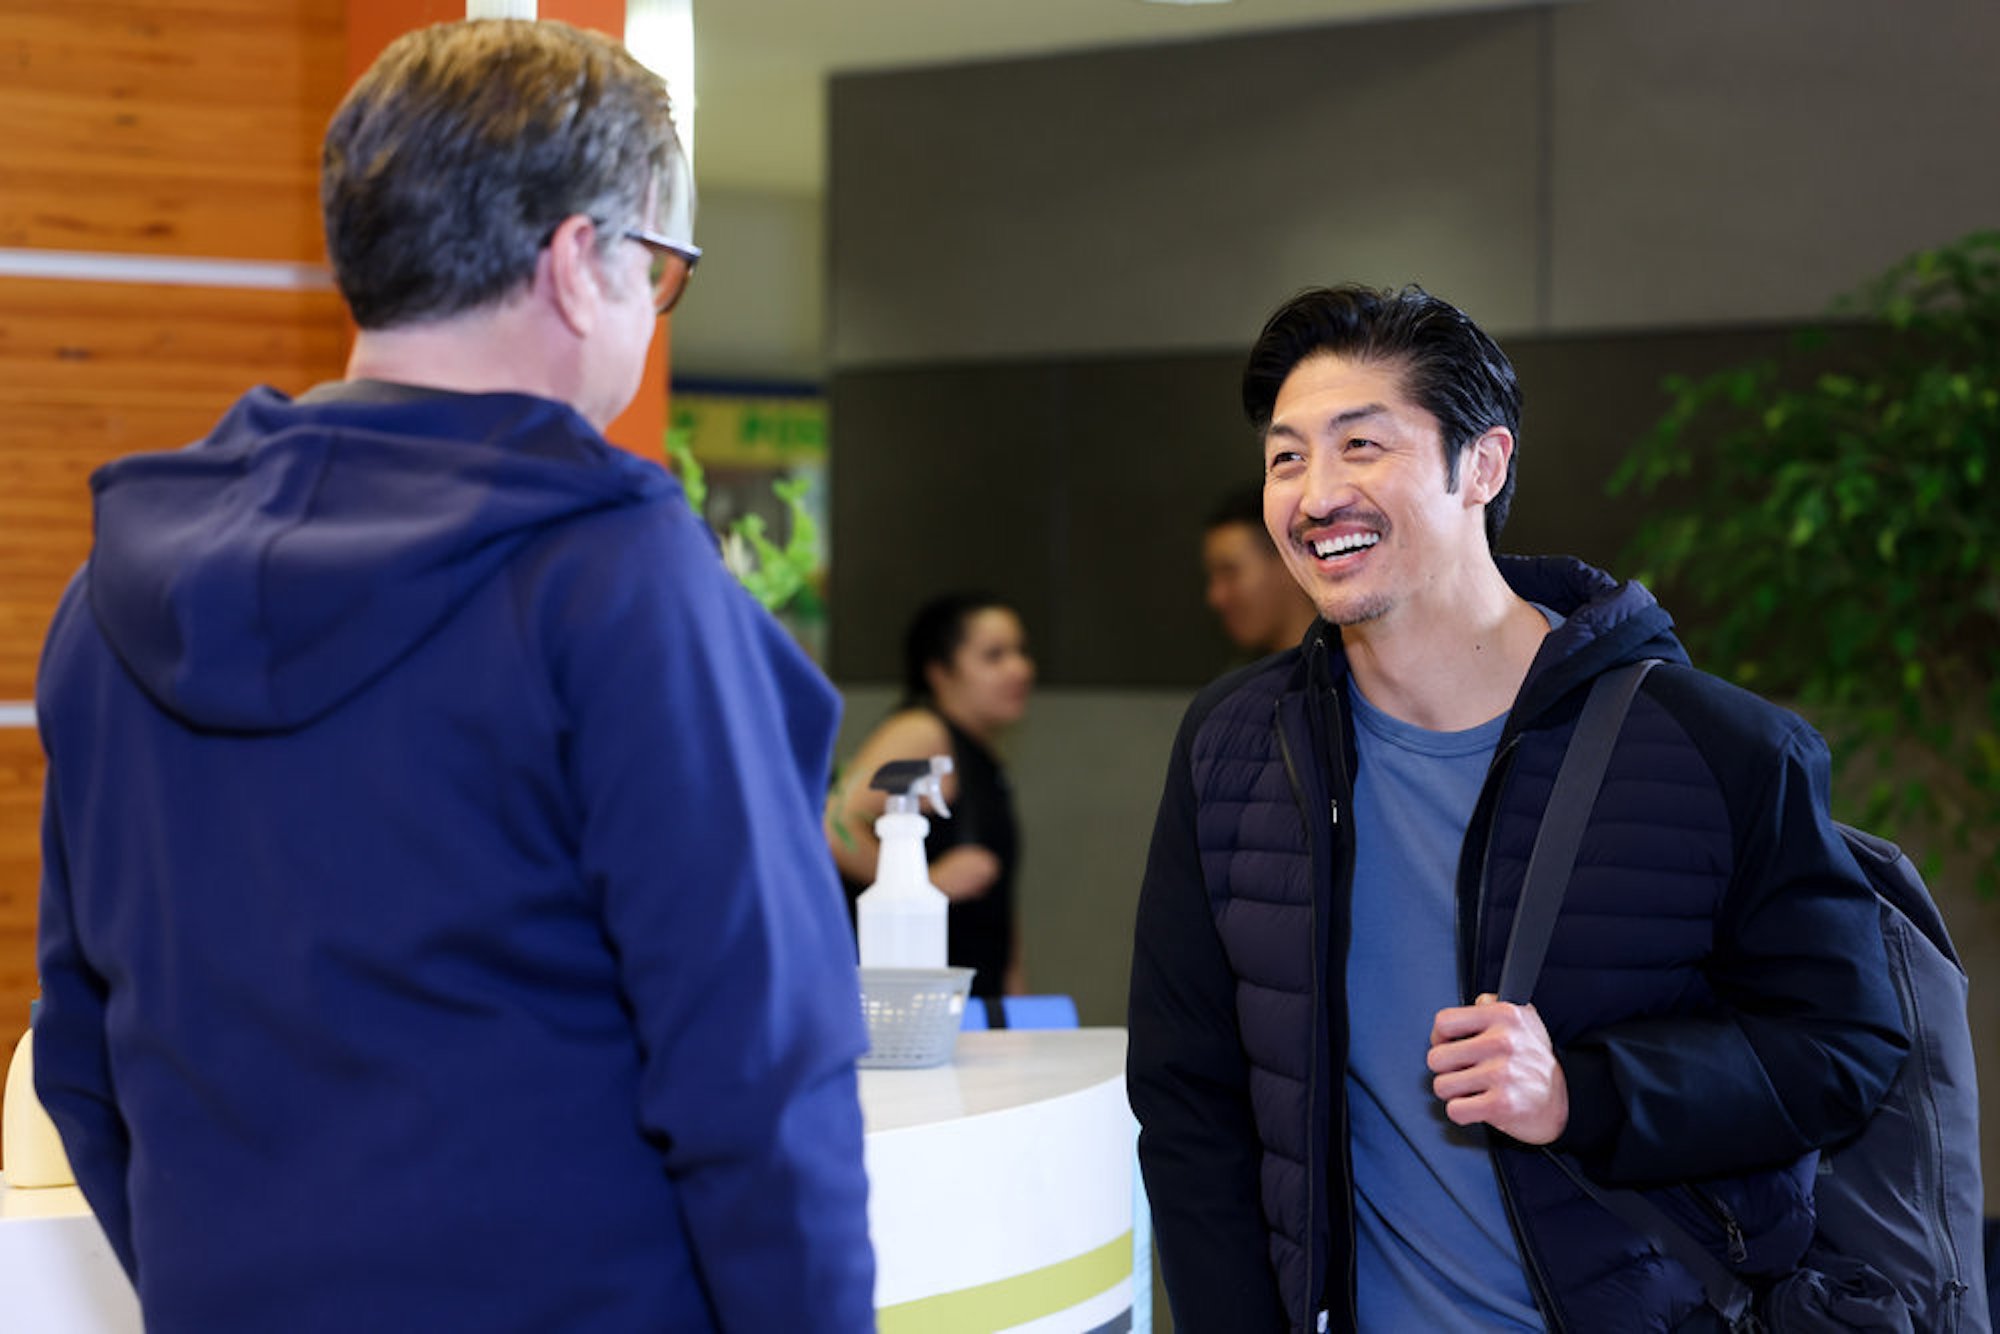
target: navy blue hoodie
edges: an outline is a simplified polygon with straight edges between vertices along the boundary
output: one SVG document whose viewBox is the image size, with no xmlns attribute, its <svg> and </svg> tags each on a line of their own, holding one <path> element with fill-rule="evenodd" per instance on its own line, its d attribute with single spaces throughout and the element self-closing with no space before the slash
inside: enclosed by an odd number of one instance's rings
<svg viewBox="0 0 2000 1334">
<path fill-rule="evenodd" d="M 447 394 L 366 383 L 322 387 L 297 401 L 258 389 L 188 450 L 123 458 L 95 474 L 97 545 L 56 613 L 37 689 L 47 754 L 37 1080 L 92 1206 L 137 1286 L 150 1331 L 871 1329 L 872 1277 L 853 1058 L 865 1047 L 846 914 L 817 823 L 838 704 L 826 681 L 720 564 L 714 541 L 664 470 L 614 449 L 568 407 L 532 396 Z"/>
</svg>

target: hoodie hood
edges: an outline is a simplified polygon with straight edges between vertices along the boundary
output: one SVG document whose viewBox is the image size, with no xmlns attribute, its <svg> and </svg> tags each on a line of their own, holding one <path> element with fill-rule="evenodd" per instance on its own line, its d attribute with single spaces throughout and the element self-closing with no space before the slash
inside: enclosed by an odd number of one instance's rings
<svg viewBox="0 0 2000 1334">
<path fill-rule="evenodd" d="M 551 526 L 590 512 L 679 493 L 669 473 L 611 446 L 567 405 L 523 394 L 459 394 L 362 381 L 323 386 L 295 401 L 269 389 L 256 389 L 237 403 L 208 438 L 180 451 L 121 458 L 94 473 L 95 545 L 85 573 L 95 621 L 126 668 L 161 707 L 195 728 L 243 732 L 283 731 L 311 723 L 372 682 L 417 646 L 528 541 Z"/>
<path fill-rule="evenodd" d="M 1635 581 L 1621 581 L 1574 557 L 1521 557 L 1497 556 L 1498 568 L 1517 595 L 1548 607 L 1566 619 L 1546 637 L 1527 674 L 1513 712 L 1524 723 L 1603 672 L 1629 662 L 1650 658 L 1686 665 L 1687 653 L 1672 631 L 1673 619 L 1644 586 Z"/>
</svg>

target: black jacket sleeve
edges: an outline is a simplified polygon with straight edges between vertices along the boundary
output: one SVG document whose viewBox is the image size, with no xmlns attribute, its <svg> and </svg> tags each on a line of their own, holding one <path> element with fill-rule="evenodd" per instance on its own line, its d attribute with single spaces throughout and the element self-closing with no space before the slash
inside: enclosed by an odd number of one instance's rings
<svg viewBox="0 0 2000 1334">
<path fill-rule="evenodd" d="M 1156 821 L 1138 911 L 1129 1006 L 1128 1088 L 1140 1126 L 1139 1151 L 1167 1291 L 1177 1328 L 1187 1334 L 1248 1334 L 1287 1327 L 1270 1261 L 1259 1187 L 1261 1153 L 1248 1093 L 1248 1067 L 1237 1024 L 1235 985 L 1210 913 L 1196 839 L 1196 810 L 1188 751 L 1200 717 L 1192 711 L 1177 740 Z"/>
<path fill-rule="evenodd" d="M 1760 756 L 1722 756 L 1729 766 L 1736 861 L 1717 921 L 1714 949 L 1705 971 L 1716 1002 L 1707 1012 L 1628 1021 L 1586 1035 L 1562 1053 L 1572 1117 L 1559 1146 L 1576 1152 L 1606 1181 L 1627 1184 L 1703 1177 L 1767 1167 L 1836 1141 L 1863 1124 L 1901 1065 L 1908 1041 L 1886 965 L 1875 899 L 1828 813 L 1829 761 L 1823 741 L 1795 718 L 1787 734 Z"/>
</svg>

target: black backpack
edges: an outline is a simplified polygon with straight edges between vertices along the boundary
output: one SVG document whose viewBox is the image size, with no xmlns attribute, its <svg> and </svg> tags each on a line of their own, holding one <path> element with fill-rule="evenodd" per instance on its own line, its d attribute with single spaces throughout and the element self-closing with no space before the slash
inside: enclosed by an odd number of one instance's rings
<svg viewBox="0 0 2000 1334">
<path fill-rule="evenodd" d="M 1888 840 L 1839 824 L 1846 845 L 1875 890 L 1887 962 L 1911 1042 L 1907 1059 L 1867 1123 L 1850 1139 L 1822 1151 L 1815 1191 L 1817 1230 L 1799 1269 L 1759 1295 L 1648 1199 L 1634 1192 L 1597 1186 L 1560 1155 L 1551 1156 L 1582 1189 L 1701 1279 L 1709 1301 L 1732 1331 L 1892 1330 L 1898 1334 L 1991 1334 L 1983 1258 L 1983 1210 L 1974 1052 L 1967 1015 L 1967 976 L 1940 914 L 1910 858 Z M 1555 784 L 1530 862 L 1502 972 L 1500 999 L 1523 1004 L 1532 991 L 1583 831 L 1629 704 L 1652 661 L 1617 669 L 1594 682 Z"/>
</svg>

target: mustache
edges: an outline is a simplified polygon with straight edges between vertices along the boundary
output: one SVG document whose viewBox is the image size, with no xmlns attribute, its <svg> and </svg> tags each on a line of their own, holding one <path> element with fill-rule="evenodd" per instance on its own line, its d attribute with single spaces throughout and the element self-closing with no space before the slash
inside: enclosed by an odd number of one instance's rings
<svg viewBox="0 0 2000 1334">
<path fill-rule="evenodd" d="M 1288 527 L 1288 535 L 1295 544 L 1304 545 L 1308 531 L 1340 523 L 1357 524 L 1386 534 L 1390 526 L 1386 515 L 1373 507 L 1351 506 L 1320 515 L 1305 515 Z"/>
</svg>

